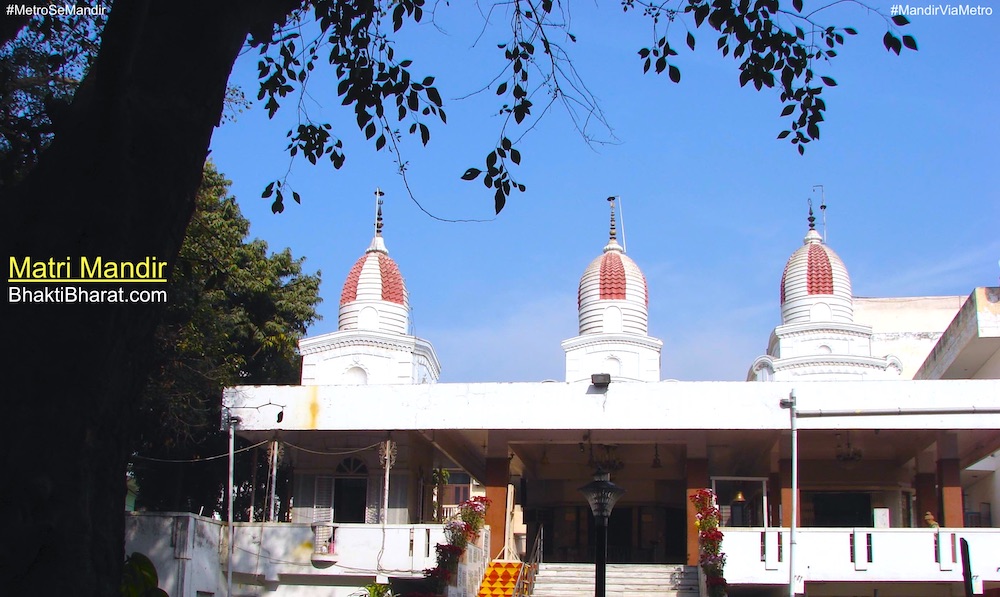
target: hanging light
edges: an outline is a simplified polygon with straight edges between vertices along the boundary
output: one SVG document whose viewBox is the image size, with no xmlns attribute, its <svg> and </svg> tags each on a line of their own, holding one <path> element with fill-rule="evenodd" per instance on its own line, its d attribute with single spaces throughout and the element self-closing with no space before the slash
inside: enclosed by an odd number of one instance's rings
<svg viewBox="0 0 1000 597">
<path fill-rule="evenodd" d="M 851 463 L 860 461 L 863 457 L 862 451 L 858 448 L 852 446 L 850 439 L 850 433 L 848 430 L 847 435 L 846 446 L 840 444 L 840 435 L 837 434 L 838 443 L 835 452 L 835 456 L 838 461 L 846 463 Z"/>
<path fill-rule="evenodd" d="M 746 501 L 746 499 L 742 491 L 738 489 L 735 496 L 733 501 L 738 503 L 742 503 Z"/>
<path fill-rule="evenodd" d="M 658 451 L 658 444 L 654 444 L 654 457 L 650 468 L 658 469 L 663 467 Z"/>
</svg>

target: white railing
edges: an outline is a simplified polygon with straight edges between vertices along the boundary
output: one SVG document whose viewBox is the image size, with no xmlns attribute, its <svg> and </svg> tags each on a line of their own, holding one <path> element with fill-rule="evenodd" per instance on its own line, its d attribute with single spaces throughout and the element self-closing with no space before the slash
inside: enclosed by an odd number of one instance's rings
<svg viewBox="0 0 1000 597">
<path fill-rule="evenodd" d="M 980 593 L 983 581 L 1000 581 L 994 554 L 1000 553 L 1000 529 L 960 528 L 916 529 L 853 528 L 798 528 L 796 532 L 795 572 L 807 581 L 845 582 L 902 581 L 925 582 L 963 582 L 959 542 L 963 537 L 969 542 L 974 585 Z M 724 537 L 722 547 L 727 556 L 725 574 L 727 581 L 733 584 L 787 584 L 789 575 L 788 564 L 789 537 L 787 528 L 723 528 Z"/>
<path fill-rule="evenodd" d="M 233 568 L 234 573 L 262 577 L 266 581 L 277 581 L 280 575 L 422 576 L 423 570 L 434 567 L 436 561 L 434 545 L 444 541 L 443 526 L 430 524 L 420 525 L 378 525 L 356 524 L 310 525 L 279 523 L 236 523 Z"/>
</svg>

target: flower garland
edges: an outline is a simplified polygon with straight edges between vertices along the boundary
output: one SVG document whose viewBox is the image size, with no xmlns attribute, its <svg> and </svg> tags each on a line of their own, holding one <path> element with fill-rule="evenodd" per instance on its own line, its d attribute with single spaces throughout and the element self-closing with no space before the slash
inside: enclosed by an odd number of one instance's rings
<svg viewBox="0 0 1000 597">
<path fill-rule="evenodd" d="M 447 586 L 453 581 L 457 572 L 460 557 L 465 551 L 469 543 L 478 539 L 485 524 L 485 514 L 492 502 L 484 496 L 476 496 L 460 504 L 458 514 L 444 526 L 446 542 L 435 546 L 437 566 L 423 571 L 436 595 L 444 594 Z"/>
<path fill-rule="evenodd" d="M 713 491 L 709 489 L 700 489 L 689 497 L 696 509 L 695 518 L 695 526 L 698 531 L 699 543 L 699 563 L 706 577 L 706 584 L 707 592 L 710 597 L 724 597 L 726 593 L 727 583 L 723 575 L 726 557 L 721 548 L 723 533 L 718 529 L 721 519 L 720 512 L 716 504 L 716 497 Z"/>
</svg>

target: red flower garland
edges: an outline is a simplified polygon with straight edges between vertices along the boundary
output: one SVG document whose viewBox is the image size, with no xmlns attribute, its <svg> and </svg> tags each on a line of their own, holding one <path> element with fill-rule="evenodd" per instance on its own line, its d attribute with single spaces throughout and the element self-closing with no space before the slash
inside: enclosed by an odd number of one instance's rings
<svg viewBox="0 0 1000 597">
<path fill-rule="evenodd" d="M 723 575 L 726 556 L 721 550 L 721 545 L 724 535 L 718 528 L 721 520 L 720 512 L 717 506 L 714 492 L 709 489 L 700 489 L 689 497 L 696 509 L 695 523 L 699 536 L 699 563 L 706 577 L 707 592 L 710 597 L 722 597 L 726 595 L 727 582 Z"/>
</svg>

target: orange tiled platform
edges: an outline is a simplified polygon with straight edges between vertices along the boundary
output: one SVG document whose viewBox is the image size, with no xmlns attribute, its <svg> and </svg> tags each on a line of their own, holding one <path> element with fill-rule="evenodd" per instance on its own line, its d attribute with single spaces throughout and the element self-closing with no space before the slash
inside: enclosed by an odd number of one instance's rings
<svg viewBox="0 0 1000 597">
<path fill-rule="evenodd" d="M 517 562 L 501 561 L 492 561 L 486 571 L 480 588 L 478 593 L 478 597 L 511 597 L 513 593 L 521 563 Z"/>
</svg>

